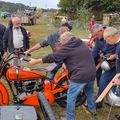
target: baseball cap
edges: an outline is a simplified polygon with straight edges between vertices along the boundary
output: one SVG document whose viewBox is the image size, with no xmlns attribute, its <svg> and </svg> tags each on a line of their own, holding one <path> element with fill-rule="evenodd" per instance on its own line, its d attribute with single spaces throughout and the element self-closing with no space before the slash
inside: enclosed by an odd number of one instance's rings
<svg viewBox="0 0 120 120">
<path fill-rule="evenodd" d="M 72 28 L 72 26 L 67 22 L 61 25 L 62 26 L 68 27 L 68 28 L 71 32 Z"/>
</svg>

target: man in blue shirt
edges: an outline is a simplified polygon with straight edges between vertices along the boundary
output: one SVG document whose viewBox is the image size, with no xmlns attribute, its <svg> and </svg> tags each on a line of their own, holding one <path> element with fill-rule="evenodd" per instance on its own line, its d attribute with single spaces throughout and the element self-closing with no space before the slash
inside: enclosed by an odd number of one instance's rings
<svg viewBox="0 0 120 120">
<path fill-rule="evenodd" d="M 95 24 L 92 29 L 93 35 L 95 35 L 97 38 L 95 45 L 92 51 L 93 56 L 96 63 L 96 64 L 100 62 L 98 61 L 102 58 L 100 57 L 103 56 L 109 55 L 110 56 L 106 59 L 109 59 L 109 61 L 114 61 L 115 59 L 115 57 L 116 45 L 111 45 L 106 43 L 103 38 L 103 34 L 104 30 L 102 25 L 98 24 Z M 99 88 L 97 96 L 98 97 L 103 91 L 112 79 L 114 77 L 116 70 L 115 72 L 115 67 L 111 68 L 111 70 L 107 71 L 102 72 L 104 71 L 100 68 L 97 71 L 97 81 Z M 98 109 L 100 107 L 102 107 L 102 103 L 98 104 L 97 105 Z"/>
<path fill-rule="evenodd" d="M 116 75 L 113 80 L 113 84 L 116 85 L 120 85 L 120 34 L 119 34 L 117 29 L 113 27 L 107 27 L 109 28 L 105 28 L 107 29 L 105 30 L 103 35 L 105 40 L 106 40 L 106 42 L 112 45 L 116 45 L 117 46 L 116 51 Z"/>
<path fill-rule="evenodd" d="M 72 26 L 68 23 L 65 23 L 60 26 L 62 27 L 60 27 L 58 32 L 51 34 L 41 42 L 39 43 L 38 43 L 24 53 L 27 54 L 35 51 L 41 48 L 43 48 L 49 46 L 51 47 L 53 52 L 55 52 L 57 48 L 56 46 L 60 43 L 60 35 L 64 33 L 64 32 L 71 31 L 72 30 Z M 56 63 L 56 65 L 55 69 L 47 76 L 51 79 L 53 79 L 54 76 L 58 70 L 62 65 L 62 63 Z"/>
<path fill-rule="evenodd" d="M 115 85 L 120 86 L 120 34 L 119 34 L 117 29 L 113 27 L 110 27 L 106 28 L 106 30 L 104 32 L 103 36 L 107 43 L 111 44 L 112 45 L 117 45 L 116 52 L 116 74 L 113 80 L 111 81 L 113 81 L 113 85 Z M 120 114 L 115 117 L 117 118 L 115 119 L 120 120 Z"/>
</svg>

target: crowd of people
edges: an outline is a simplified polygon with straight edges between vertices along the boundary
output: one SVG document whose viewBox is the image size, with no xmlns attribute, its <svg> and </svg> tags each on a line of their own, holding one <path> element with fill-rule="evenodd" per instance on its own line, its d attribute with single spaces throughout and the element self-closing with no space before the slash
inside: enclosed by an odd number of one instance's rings
<svg viewBox="0 0 120 120">
<path fill-rule="evenodd" d="M 92 36 L 96 36 L 95 46 L 91 49 L 89 48 L 86 43 L 79 38 L 78 38 L 71 33 L 72 27 L 69 23 L 63 23 L 60 27 L 58 31 L 58 32 L 51 34 L 41 42 L 37 44 L 30 48 L 29 47 L 29 39 L 26 30 L 21 25 L 20 19 L 16 17 L 13 17 L 10 24 L 8 28 L 7 28 L 1 24 L 0 25 L 0 54 L 1 56 L 5 56 L 8 52 L 10 53 L 14 51 L 14 50 L 18 50 L 23 52 L 27 54 L 31 53 L 39 49 L 48 46 L 50 46 L 54 52 L 49 55 L 42 58 L 36 59 L 31 58 L 29 63 L 33 65 L 35 64 L 44 63 L 55 63 L 57 67 L 56 68 L 54 72 L 54 75 L 62 65 L 64 63 L 69 73 L 70 77 L 70 86 L 67 95 L 67 108 L 66 119 L 69 120 L 73 120 L 75 116 L 75 105 L 76 99 L 78 95 L 83 88 L 85 89 L 86 99 L 85 107 L 92 115 L 96 115 L 96 109 L 103 107 L 103 101 L 99 103 L 95 104 L 95 101 L 100 95 L 106 87 L 111 81 L 112 80 L 113 81 L 113 85 L 120 85 L 120 35 L 117 29 L 113 27 L 108 27 L 104 28 L 101 24 L 97 24 L 95 23 L 90 29 Z M 109 70 L 105 70 L 104 71 L 102 67 L 95 67 L 106 57 L 107 61 L 110 65 L 111 66 Z M 97 81 L 98 91 L 97 95 L 95 97 L 94 90 L 94 85 L 95 77 Z M 52 73 L 48 76 L 54 78 L 54 76 Z"/>
</svg>

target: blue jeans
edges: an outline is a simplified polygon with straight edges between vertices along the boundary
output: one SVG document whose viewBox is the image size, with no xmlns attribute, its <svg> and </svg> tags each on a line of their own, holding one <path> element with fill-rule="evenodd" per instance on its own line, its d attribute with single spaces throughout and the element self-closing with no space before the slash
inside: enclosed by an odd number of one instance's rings
<svg viewBox="0 0 120 120">
<path fill-rule="evenodd" d="M 115 75 L 116 73 L 116 72 L 115 68 L 112 69 L 108 71 L 105 71 L 101 76 L 99 83 L 99 88 L 97 97 L 101 94 L 106 87 Z"/>
<path fill-rule="evenodd" d="M 85 93 L 87 98 L 87 102 L 88 108 L 91 112 L 92 111 L 96 110 L 96 108 L 94 100 L 94 86 L 93 88 L 94 84 L 94 81 L 91 81 L 87 83 L 79 83 L 71 82 L 70 80 L 70 87 L 67 94 L 67 120 L 74 120 L 75 110 L 75 105 L 76 99 L 78 95 L 83 88 L 85 88 Z"/>
<path fill-rule="evenodd" d="M 102 69 L 100 69 L 102 68 L 98 69 L 96 73 L 97 85 L 99 88 L 99 83 L 102 73 Z"/>
</svg>

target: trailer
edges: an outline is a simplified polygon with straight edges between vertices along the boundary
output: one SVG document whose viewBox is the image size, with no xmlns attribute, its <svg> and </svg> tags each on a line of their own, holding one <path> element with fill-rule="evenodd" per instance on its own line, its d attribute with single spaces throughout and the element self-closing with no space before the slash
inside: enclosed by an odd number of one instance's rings
<svg viewBox="0 0 120 120">
<path fill-rule="evenodd" d="M 36 18 L 37 20 L 36 13 L 36 9 L 37 11 L 36 7 L 30 7 L 24 11 L 23 16 L 21 16 L 21 24 L 35 25 L 36 23 Z"/>
</svg>

